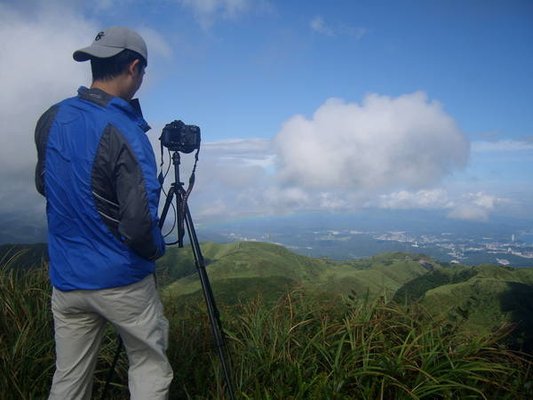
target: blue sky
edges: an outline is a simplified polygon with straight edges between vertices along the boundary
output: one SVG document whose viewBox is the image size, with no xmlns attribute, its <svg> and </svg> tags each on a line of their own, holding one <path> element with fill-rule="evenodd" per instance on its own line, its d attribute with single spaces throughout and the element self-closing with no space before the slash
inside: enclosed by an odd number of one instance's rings
<svg viewBox="0 0 533 400">
<path fill-rule="evenodd" d="M 178 118 L 201 126 L 203 142 L 197 183 L 190 206 L 201 221 L 308 211 L 358 212 L 378 208 L 444 210 L 448 218 L 486 222 L 497 216 L 532 217 L 533 111 L 533 1 L 365 1 L 177 0 L 25 1 L 0 1 L 1 63 L 0 69 L 1 93 L 0 171 L 4 184 L 0 191 L 0 220 L 37 230 L 43 223 L 44 203 L 33 191 L 33 128 L 38 117 L 49 105 L 74 94 L 79 85 L 90 85 L 89 64 L 73 62 L 71 52 L 90 43 L 98 31 L 110 25 L 126 25 L 141 32 L 149 46 L 149 63 L 144 84 L 139 93 L 145 116 L 154 129 L 149 134 L 158 154 L 158 136 L 164 124 Z"/>
</svg>

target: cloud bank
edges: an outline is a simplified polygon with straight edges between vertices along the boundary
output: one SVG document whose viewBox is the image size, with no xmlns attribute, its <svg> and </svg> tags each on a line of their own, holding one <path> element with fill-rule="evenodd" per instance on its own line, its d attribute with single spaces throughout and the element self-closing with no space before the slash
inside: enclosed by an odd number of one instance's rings
<svg viewBox="0 0 533 400">
<path fill-rule="evenodd" d="M 336 99 L 329 99 L 315 111 L 310 119 L 298 114 L 288 119 L 271 142 L 262 139 L 226 141 L 204 145 L 204 159 L 210 164 L 199 167 L 206 173 L 204 184 L 200 183 L 201 199 L 217 198 L 216 202 L 196 203 L 201 214 L 213 216 L 222 211 L 229 216 L 239 213 L 246 215 L 287 213 L 307 210 L 328 211 L 349 211 L 362 208 L 419 209 L 447 209 L 453 218 L 475 218 L 459 208 L 462 203 L 481 210 L 477 217 L 484 219 L 495 207 L 482 207 L 473 200 L 451 196 L 444 188 L 435 188 L 443 179 L 466 165 L 469 153 L 469 143 L 450 116 L 445 113 L 439 103 L 430 101 L 424 93 L 418 92 L 394 98 L 375 94 L 369 95 L 359 104 Z"/>
<path fill-rule="evenodd" d="M 398 188 L 421 188 L 435 183 L 452 172 L 465 166 L 469 156 L 469 143 L 452 118 L 444 112 L 439 103 L 429 101 L 425 93 L 417 92 L 394 98 L 372 94 L 367 96 L 361 104 L 349 103 L 339 99 L 330 99 L 320 106 L 310 119 L 300 116 L 296 116 L 287 121 L 275 139 L 279 156 L 280 178 L 284 183 L 308 188 L 341 189 L 380 191 Z"/>
<path fill-rule="evenodd" d="M 490 215 L 497 207 L 511 203 L 510 199 L 499 197 L 481 192 L 464 194 L 463 194 L 459 202 L 455 203 L 448 214 L 448 218 L 471 221 L 489 221 Z"/>
<path fill-rule="evenodd" d="M 370 206 L 388 209 L 412 209 L 447 210 L 447 214 L 448 218 L 452 219 L 472 221 L 488 221 L 492 212 L 494 212 L 497 208 L 512 203 L 509 198 L 495 196 L 484 192 L 464 193 L 459 195 L 453 196 L 446 190 L 442 188 L 437 189 L 421 190 L 412 192 L 403 190 L 385 195 L 379 196 L 378 201 Z"/>
<path fill-rule="evenodd" d="M 336 99 L 328 100 L 316 110 L 310 118 L 298 115 L 289 118 L 271 142 L 263 139 L 225 141 L 206 144 L 202 150 L 208 165 L 199 166 L 204 175 L 199 186 L 199 201 L 195 203 L 200 216 L 230 218 L 241 215 L 269 215 L 302 211 L 350 211 L 365 208 L 445 210 L 449 218 L 474 221 L 487 221 L 493 213 L 510 204 L 509 199 L 482 191 L 468 193 L 446 190 L 445 179 L 466 166 L 470 151 L 469 143 L 451 116 L 447 115 L 440 104 L 429 100 L 424 93 L 418 92 L 393 98 L 375 94 L 369 95 L 359 104 Z M 503 146 L 511 151 L 518 146 Z M 210 203 L 204 199 L 217 199 Z"/>
</svg>

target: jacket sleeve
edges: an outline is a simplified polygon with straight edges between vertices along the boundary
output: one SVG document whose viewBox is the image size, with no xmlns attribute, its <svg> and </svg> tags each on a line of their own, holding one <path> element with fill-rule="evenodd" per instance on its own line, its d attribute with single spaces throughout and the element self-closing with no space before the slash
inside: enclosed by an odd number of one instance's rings
<svg viewBox="0 0 533 400">
<path fill-rule="evenodd" d="M 35 185 L 37 190 L 41 195 L 45 196 L 45 184 L 44 180 L 46 147 L 47 147 L 49 133 L 59 107 L 56 105 L 47 110 L 39 119 L 36 125 L 35 132 L 35 141 L 37 152 L 37 164 L 35 170 Z"/>
<path fill-rule="evenodd" d="M 93 193 L 97 209 L 104 221 L 116 236 L 141 257 L 151 260 L 155 260 L 164 254 L 165 246 L 158 223 L 157 211 L 158 207 L 160 186 L 157 180 L 155 162 L 151 163 L 154 155 L 136 154 L 133 147 L 122 133 L 112 125 L 108 125 L 105 129 L 98 148 L 93 167 L 92 178 Z M 143 158 L 144 164 L 151 164 L 142 167 L 139 158 Z M 141 146 L 137 146 L 137 152 L 146 150 Z"/>
</svg>

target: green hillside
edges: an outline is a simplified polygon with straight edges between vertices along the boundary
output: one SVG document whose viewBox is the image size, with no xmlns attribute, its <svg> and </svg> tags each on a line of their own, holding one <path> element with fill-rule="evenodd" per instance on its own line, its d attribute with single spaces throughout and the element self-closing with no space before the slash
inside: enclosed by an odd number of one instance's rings
<svg viewBox="0 0 533 400">
<path fill-rule="evenodd" d="M 509 323 L 513 330 L 513 334 L 509 339 L 515 347 L 525 348 L 529 350 L 533 350 L 533 268 L 514 268 L 490 265 L 482 265 L 473 267 L 462 266 L 440 267 L 407 283 L 396 292 L 394 300 L 398 302 L 406 302 L 419 301 L 424 306 L 435 316 L 453 320 L 462 320 L 464 329 L 472 332 L 486 334 L 498 328 L 503 323 Z"/>
<path fill-rule="evenodd" d="M 222 245 L 209 243 L 202 247 L 211 284 L 216 296 L 226 303 L 232 304 L 247 298 L 261 296 L 267 300 L 276 300 L 289 289 L 297 287 L 313 293 L 331 295 L 359 295 L 373 298 L 383 295 L 392 296 L 402 285 L 429 272 L 414 256 L 399 253 L 377 256 L 367 260 L 349 262 L 345 263 L 323 259 L 315 259 L 296 254 L 283 247 L 272 244 L 253 242 L 242 242 Z M 183 275 L 165 288 L 164 295 L 178 300 L 201 297 L 201 285 L 193 269 L 183 267 L 187 261 L 192 265 L 190 250 L 171 248 L 161 262 L 167 276 Z M 176 263 L 176 270 L 172 269 L 170 260 Z"/>
<path fill-rule="evenodd" d="M 533 269 L 524 268 L 520 269 L 487 265 L 472 267 L 458 265 L 446 266 L 425 257 L 400 253 L 383 254 L 367 259 L 343 262 L 321 259 L 315 259 L 296 254 L 283 247 L 272 244 L 253 242 L 243 242 L 228 244 L 206 243 L 202 248 L 206 261 L 208 274 L 217 302 L 228 305 L 247 301 L 259 297 L 268 303 L 275 301 L 289 290 L 297 288 L 306 292 L 328 298 L 339 296 L 372 299 L 380 297 L 402 303 L 417 301 L 435 316 L 455 320 L 461 320 L 465 329 L 475 332 L 488 333 L 506 322 L 514 325 L 513 344 L 530 349 L 533 338 Z M 177 305 L 186 303 L 195 304 L 203 298 L 190 249 L 170 248 L 158 265 L 168 284 L 162 293 L 168 301 Z"/>
<path fill-rule="evenodd" d="M 334 267 L 334 263 L 329 261 L 312 259 L 292 253 L 283 247 L 264 243 L 241 242 L 221 245 L 210 243 L 202 245 L 202 251 L 206 262 L 209 278 L 217 299 L 228 304 L 236 303 L 243 299 L 261 296 L 267 299 L 276 300 L 290 288 L 299 285 L 304 281 L 311 281 L 330 267 Z M 170 248 L 161 263 L 172 271 L 167 258 L 175 260 L 183 259 L 188 260 L 193 269 L 184 274 L 182 278 L 171 283 L 164 289 L 164 294 L 174 299 L 192 299 L 197 300 L 201 295 L 201 286 L 194 268 L 194 262 L 189 248 L 180 249 Z M 181 264 L 177 262 L 177 267 L 181 272 L 185 271 Z M 177 275 L 174 271 L 169 275 Z"/>
<path fill-rule="evenodd" d="M 419 300 L 423 298 L 428 290 L 445 285 L 466 281 L 477 273 L 473 268 L 469 267 L 455 265 L 451 267 L 434 266 L 433 269 L 426 274 L 410 281 L 405 284 L 395 293 L 394 300 L 398 302 L 409 302 Z"/>
<path fill-rule="evenodd" d="M 482 333 L 487 333 L 495 329 L 504 322 L 514 325 L 514 332 L 512 339 L 516 344 L 531 350 L 533 346 L 533 269 L 516 269 L 494 266 L 480 266 L 464 269 L 472 275 L 463 281 L 445 284 L 428 290 L 421 300 L 422 304 L 435 315 L 451 318 L 463 319 L 465 328 L 473 332 Z"/>
</svg>

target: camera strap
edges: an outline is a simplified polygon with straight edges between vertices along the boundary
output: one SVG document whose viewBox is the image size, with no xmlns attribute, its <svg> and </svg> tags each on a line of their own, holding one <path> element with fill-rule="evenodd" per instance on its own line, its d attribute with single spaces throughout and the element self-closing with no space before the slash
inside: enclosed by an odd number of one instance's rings
<svg viewBox="0 0 533 400">
<path fill-rule="evenodd" d="M 179 188 L 182 201 L 179 203 L 180 207 L 177 211 L 177 223 L 179 227 L 177 232 L 181 232 L 181 236 L 179 239 L 180 244 L 183 239 L 185 232 L 184 225 L 186 213 L 188 206 L 187 202 L 190 195 L 193 189 L 195 181 L 195 173 L 198 161 L 199 148 L 196 150 L 195 156 L 195 160 L 193 168 L 191 174 L 189 178 L 189 183 L 187 189 L 184 189 L 180 183 Z"/>
<path fill-rule="evenodd" d="M 160 184 L 161 188 L 163 185 L 166 173 L 164 174 L 163 175 L 164 156 L 164 147 L 161 141 L 160 146 L 161 157 L 160 168 L 160 172 L 158 176 L 158 180 Z M 169 167 L 170 169 L 170 165 L 169 163 Z M 167 172 L 168 174 L 168 170 L 167 168 Z"/>
<path fill-rule="evenodd" d="M 184 191 L 183 196 L 183 204 L 186 204 L 189 196 L 193 189 L 195 181 L 195 173 L 197 166 L 199 158 L 199 152 L 200 150 L 199 147 L 195 153 L 195 160 L 190 177 L 189 178 L 189 183 L 187 189 Z"/>
</svg>

